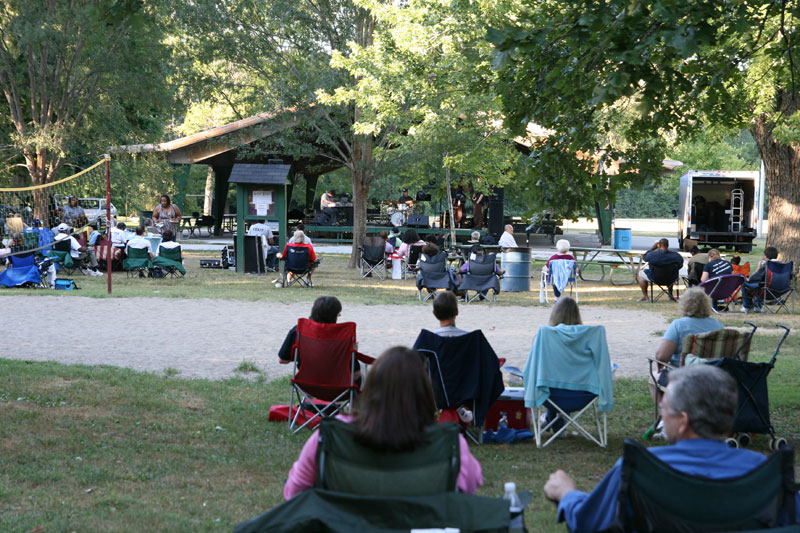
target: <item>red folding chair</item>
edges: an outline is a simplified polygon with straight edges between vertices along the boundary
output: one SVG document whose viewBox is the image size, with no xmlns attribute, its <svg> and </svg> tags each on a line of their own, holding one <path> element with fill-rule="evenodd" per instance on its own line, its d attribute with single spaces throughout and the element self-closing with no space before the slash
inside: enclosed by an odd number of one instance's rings
<svg viewBox="0 0 800 533">
<path fill-rule="evenodd" d="M 352 322 L 333 324 L 322 324 L 302 317 L 298 322 L 295 343 L 292 350 L 294 360 L 293 373 L 291 380 L 289 429 L 296 432 L 322 417 L 332 417 L 352 405 L 355 396 L 360 390 L 355 381 L 355 375 L 359 361 L 371 365 L 375 359 L 358 352 L 356 348 L 356 324 Z M 319 399 L 327 403 L 314 402 Z M 293 408 L 296 401 L 297 409 Z M 297 426 L 298 421 L 303 423 Z"/>
</svg>

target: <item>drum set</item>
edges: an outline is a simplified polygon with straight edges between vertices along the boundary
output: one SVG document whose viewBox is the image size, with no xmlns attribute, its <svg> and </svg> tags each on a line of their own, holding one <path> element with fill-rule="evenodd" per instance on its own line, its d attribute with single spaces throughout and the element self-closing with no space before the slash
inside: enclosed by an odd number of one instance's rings
<svg viewBox="0 0 800 533">
<path fill-rule="evenodd" d="M 405 203 L 399 203 L 391 201 L 381 202 L 381 212 L 382 218 L 387 218 L 393 227 L 400 227 L 405 225 L 408 219 L 408 215 L 415 213 L 415 205 L 413 202 Z"/>
</svg>

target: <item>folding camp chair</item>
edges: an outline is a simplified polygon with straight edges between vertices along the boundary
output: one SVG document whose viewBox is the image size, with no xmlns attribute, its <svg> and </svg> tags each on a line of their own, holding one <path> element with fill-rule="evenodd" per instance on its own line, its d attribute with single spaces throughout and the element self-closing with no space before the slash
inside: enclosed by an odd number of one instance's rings
<svg viewBox="0 0 800 533">
<path fill-rule="evenodd" d="M 128 277 L 146 277 L 150 275 L 154 266 L 150 257 L 150 253 L 149 249 L 137 248 L 132 248 L 128 247 L 128 256 L 123 262 L 123 267 L 127 272 Z"/>
<path fill-rule="evenodd" d="M 679 296 L 678 283 L 680 276 L 680 271 L 683 265 L 676 263 L 666 265 L 649 265 L 649 282 L 650 302 L 652 303 L 657 301 L 666 294 L 670 299 L 675 299 Z M 654 286 L 658 286 L 660 290 L 658 295 L 654 298 Z M 675 292 L 674 297 L 670 296 L 669 289 L 674 286 Z"/>
<path fill-rule="evenodd" d="M 417 264 L 417 271 L 416 284 L 418 291 L 418 297 L 420 301 L 426 301 L 434 296 L 436 291 L 440 289 L 449 290 L 454 290 L 456 286 L 456 281 L 455 276 L 452 271 L 447 268 L 446 253 L 442 252 L 431 258 L 425 254 L 421 255 Z M 423 299 L 423 289 L 427 291 Z"/>
<path fill-rule="evenodd" d="M 170 248 L 159 246 L 159 255 L 153 258 L 152 262 L 154 266 L 161 267 L 165 274 L 164 278 L 168 276 L 175 278 L 184 276 L 186 272 L 182 259 L 181 246 Z"/>
<path fill-rule="evenodd" d="M 22 287 L 49 288 L 44 275 L 51 264 L 53 260 L 49 258 L 39 263 L 35 262 L 35 257 L 33 251 L 16 255 L 9 256 L 10 266 L 0 274 L 0 286 L 7 287 Z"/>
<path fill-rule="evenodd" d="M 379 237 L 369 236 L 364 238 L 363 244 L 359 249 L 361 253 L 360 264 L 360 275 L 362 279 L 373 274 L 377 275 L 381 280 L 385 280 L 387 276 L 385 245 L 385 241 Z"/>
<path fill-rule="evenodd" d="M 452 423 L 438 424 L 425 428 L 423 444 L 409 451 L 400 452 L 376 450 L 358 442 L 355 437 L 355 426 L 340 420 L 328 418 L 321 421 L 317 451 L 318 487 L 345 493 L 378 496 L 418 496 L 457 491 L 456 484 L 460 466 L 459 427 Z"/>
<path fill-rule="evenodd" d="M 540 281 L 540 303 L 549 303 L 549 288 L 551 284 L 563 295 L 565 291 L 569 288 L 570 296 L 575 298 L 576 302 L 579 301 L 577 282 L 578 278 L 577 263 L 575 260 L 560 259 L 551 261 L 547 270 L 542 269 Z"/>
<path fill-rule="evenodd" d="M 287 247 L 287 254 L 283 258 L 284 262 L 283 279 L 283 288 L 296 284 L 302 287 L 313 287 L 313 283 L 311 279 L 311 275 L 313 271 L 313 265 L 309 264 L 309 252 L 308 248 L 291 245 Z"/>
<path fill-rule="evenodd" d="M 792 311 L 786 305 L 794 291 L 794 277 L 793 262 L 766 261 L 766 267 L 765 280 L 763 284 L 762 301 L 762 308 L 764 312 L 778 313 L 782 309 L 788 313 L 793 313 L 794 304 L 792 299 Z"/>
<path fill-rule="evenodd" d="M 332 417 L 351 406 L 359 389 L 354 376 L 360 362 L 371 364 L 375 360 L 358 352 L 356 348 L 356 324 L 352 322 L 333 324 L 322 324 L 302 317 L 298 322 L 295 342 L 292 351 L 294 361 L 290 394 L 289 429 L 296 432 L 322 417 Z M 319 405 L 314 399 L 329 403 Z M 303 424 L 296 425 L 303 420 Z"/>
<path fill-rule="evenodd" d="M 729 274 L 710 279 L 698 285 L 703 289 L 713 302 L 712 310 L 719 314 L 720 308 L 724 311 L 728 311 L 733 302 L 732 299 L 739 290 L 746 279 L 743 275 L 735 274 Z"/>
<path fill-rule="evenodd" d="M 505 390 L 500 369 L 500 361 L 481 331 L 477 330 L 460 336 L 448 337 L 439 336 L 427 330 L 422 330 L 412 347 L 426 357 L 437 409 L 454 411 L 463 405 L 469 406 L 473 413 L 473 420 L 466 434 L 473 442 L 480 443 L 482 438 L 482 427 L 488 410 Z"/>
<path fill-rule="evenodd" d="M 607 446 L 607 412 L 613 409 L 612 369 L 609 356 L 604 326 L 568 325 L 562 324 L 556 327 L 540 326 L 523 372 L 525 385 L 525 406 L 532 408 L 535 441 L 538 447 L 545 447 L 570 427 L 574 428 L 578 433 L 602 447 Z M 596 428 L 596 436 L 580 424 L 578 420 L 587 410 L 594 413 L 593 421 Z M 543 443 L 543 433 L 551 428 L 554 434 Z M 545 410 L 549 410 L 553 417 L 542 420 Z"/>
<path fill-rule="evenodd" d="M 691 271 L 688 271 L 685 284 L 687 288 L 694 286 L 699 285 L 702 274 L 707 263 L 696 262 L 691 264 Z"/>
<path fill-rule="evenodd" d="M 679 366 L 720 358 L 731 358 L 744 361 L 748 359 L 752 338 L 757 328 L 753 322 L 743 322 L 752 328 L 749 332 L 742 331 L 732 328 L 727 328 L 700 334 L 693 334 L 687 335 L 683 338 Z M 674 367 L 666 363 L 661 362 L 652 357 L 647 357 L 652 384 L 662 393 L 666 390 L 667 381 L 656 375 L 660 366 L 670 370 Z M 661 420 L 658 393 L 654 399 L 654 420 L 653 424 L 644 435 L 645 440 L 650 438 Z"/>
<path fill-rule="evenodd" d="M 56 263 L 67 275 L 71 275 L 81 267 L 80 262 L 74 259 L 71 254 L 71 243 L 70 239 L 63 239 L 54 241 L 53 248 L 48 252 L 48 256 L 53 258 Z"/>
<path fill-rule="evenodd" d="M 496 254 L 480 255 L 471 252 L 466 271 L 462 276 L 458 288 L 460 291 L 464 291 L 464 298 L 466 303 L 470 303 L 477 299 L 487 299 L 488 291 L 492 291 L 492 302 L 496 302 L 496 297 L 500 290 L 499 276 L 496 273 Z M 470 296 L 469 291 L 474 291 L 474 295 Z"/>
<path fill-rule="evenodd" d="M 422 245 L 410 245 L 407 257 L 401 258 L 401 263 L 403 271 L 403 280 L 407 277 L 409 273 L 416 275 L 418 268 L 419 259 L 421 255 Z"/>
<path fill-rule="evenodd" d="M 644 532 L 667 531 L 717 531 L 756 530 L 778 527 L 783 516 L 788 517 L 792 525 L 795 521 L 795 494 L 793 450 L 789 448 L 775 453 L 755 469 L 744 475 L 732 478 L 714 479 L 691 475 L 677 470 L 631 439 L 625 439 L 619 492 L 616 504 L 617 514 L 614 526 L 608 531 L 631 531 Z"/>
</svg>

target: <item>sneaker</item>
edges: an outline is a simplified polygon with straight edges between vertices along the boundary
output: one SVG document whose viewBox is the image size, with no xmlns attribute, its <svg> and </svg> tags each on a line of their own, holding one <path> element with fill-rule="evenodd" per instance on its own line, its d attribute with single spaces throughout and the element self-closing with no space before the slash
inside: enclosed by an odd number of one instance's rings
<svg viewBox="0 0 800 533">
<path fill-rule="evenodd" d="M 741 307 L 741 311 L 742 313 L 747 314 L 751 311 L 750 309 L 745 307 Z"/>
<path fill-rule="evenodd" d="M 92 276 L 98 277 L 96 276 L 102 277 L 103 275 L 104 274 L 100 272 L 97 270 L 91 270 L 90 273 L 91 277 Z"/>
<path fill-rule="evenodd" d="M 90 272 L 92 272 L 88 269 L 86 268 L 81 268 L 80 270 L 83 275 L 85 276 L 89 276 L 91 275 Z"/>
</svg>

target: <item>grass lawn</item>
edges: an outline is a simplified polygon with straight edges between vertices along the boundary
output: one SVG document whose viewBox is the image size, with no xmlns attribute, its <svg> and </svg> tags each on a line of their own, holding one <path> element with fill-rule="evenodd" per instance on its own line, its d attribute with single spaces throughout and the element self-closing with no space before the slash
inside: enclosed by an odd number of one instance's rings
<svg viewBox="0 0 800 533">
<path fill-rule="evenodd" d="M 0 445 L 3 451 L 0 473 L 0 531 L 30 531 L 40 525 L 47 531 L 126 530 L 224 530 L 281 502 L 282 482 L 309 433 L 289 434 L 284 423 L 268 423 L 268 406 L 288 401 L 288 383 L 285 378 L 270 383 L 240 378 L 221 381 L 188 380 L 109 367 L 36 363 L 0 359 Z M 512 480 L 535 495 L 525 519 L 531 531 L 563 531 L 564 527 L 554 523 L 554 507 L 541 496 L 541 488 L 549 473 L 561 467 L 577 477 L 580 489 L 591 489 L 618 457 L 624 436 L 639 438 L 650 422 L 651 405 L 644 381 L 619 380 L 615 382 L 615 408 L 609 417 L 609 447 L 605 451 L 578 437 L 567 437 L 540 451 L 533 444 L 472 446 L 473 452 L 483 466 L 485 483 L 478 493 L 492 496 L 501 495 L 503 482 Z M 777 432 L 792 443 L 800 439 L 800 391 L 796 386 L 800 363 L 798 340 L 794 335 L 784 346 L 770 378 L 771 412 Z M 766 360 L 774 349 L 776 338 L 765 334 L 755 342 L 753 360 Z M 757 436 L 752 448 L 767 453 L 767 437 Z"/>
<path fill-rule="evenodd" d="M 256 379 L 235 378 L 221 381 L 183 380 L 168 372 L 158 375 L 108 367 L 71 366 L 0 359 L 0 531 L 30 531 L 42 525 L 44 531 L 126 530 L 224 530 L 281 502 L 285 476 L 309 434 L 289 435 L 285 424 L 267 423 L 268 407 L 288 402 L 288 380 L 266 382 L 244 361 L 240 371 Z M 590 490 L 620 455 L 623 437 L 639 438 L 651 422 L 652 406 L 644 380 L 615 381 L 615 408 L 609 417 L 609 448 L 604 450 L 576 436 L 563 439 L 541 451 L 530 444 L 471 447 L 483 467 L 485 482 L 479 494 L 500 496 L 504 481 L 516 481 L 519 488 L 533 491 L 534 499 L 525 516 L 530 531 L 562 531 L 566 528 L 554 523 L 555 507 L 541 496 L 541 488 L 550 472 L 561 467 L 577 477 L 579 489 Z M 347 257 L 328 254 L 314 278 L 316 289 L 275 289 L 267 282 L 274 277 L 239 275 L 229 271 L 198 269 L 200 258 L 214 256 L 210 253 L 186 253 L 188 273 L 184 280 L 127 279 L 123 273 L 114 273 L 114 297 L 221 298 L 267 301 L 310 301 L 322 294 L 334 294 L 346 303 L 419 305 L 412 280 L 359 280 L 357 272 L 346 268 Z M 778 434 L 794 444 L 800 439 L 800 391 L 796 385 L 800 367 L 800 342 L 794 333 L 785 343 L 770 379 L 771 412 Z M 670 319 L 679 316 L 675 303 L 639 304 L 637 286 L 612 287 L 607 281 L 580 283 L 580 304 L 653 310 Z M 105 278 L 77 277 L 80 291 L 58 293 L 62 297 L 105 297 Z M 773 352 L 778 337 L 765 333 L 757 335 L 750 359 L 766 361 Z M 536 293 L 502 293 L 496 305 L 539 305 Z M 800 326 L 797 316 L 749 316 L 765 329 L 779 320 L 795 328 Z M 43 295 L 52 291 L 2 290 L 0 294 Z M 767 453 L 767 437 L 757 436 L 751 448 Z M 725 325 L 741 325 L 742 316 L 723 317 Z"/>
</svg>

